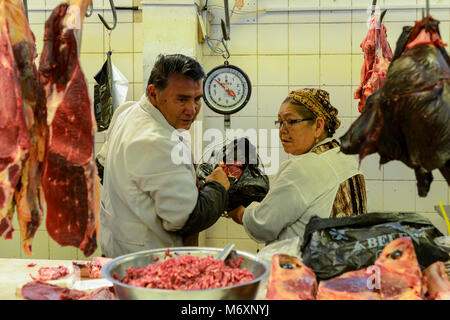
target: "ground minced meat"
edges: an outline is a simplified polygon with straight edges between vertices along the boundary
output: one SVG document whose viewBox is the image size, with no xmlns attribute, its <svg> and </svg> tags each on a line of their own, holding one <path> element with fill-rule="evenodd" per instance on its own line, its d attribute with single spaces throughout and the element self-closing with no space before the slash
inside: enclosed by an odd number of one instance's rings
<svg viewBox="0 0 450 320">
<path fill-rule="evenodd" d="M 217 288 L 248 282 L 255 278 L 251 272 L 244 268 L 239 269 L 243 259 L 240 255 L 237 260 L 229 259 L 228 261 L 231 267 L 227 266 L 222 260 L 215 260 L 212 256 L 202 257 L 187 255 L 177 257 L 172 257 L 163 261 L 154 264 L 150 264 L 146 267 L 127 267 L 126 274 L 119 280 L 123 283 L 134 286 L 152 288 L 178 290 L 195 290 Z M 114 278 L 118 279 L 117 273 Z"/>
</svg>

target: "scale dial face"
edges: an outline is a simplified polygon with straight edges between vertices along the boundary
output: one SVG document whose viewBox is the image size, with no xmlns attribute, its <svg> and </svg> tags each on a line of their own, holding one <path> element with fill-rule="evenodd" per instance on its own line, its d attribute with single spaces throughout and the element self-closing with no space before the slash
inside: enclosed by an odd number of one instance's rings
<svg viewBox="0 0 450 320">
<path fill-rule="evenodd" d="M 232 114 L 237 112 L 243 108 L 249 101 L 251 94 L 251 84 L 247 75 L 238 67 L 231 65 L 222 65 L 211 70 L 208 74 L 204 82 L 204 99 L 209 108 L 218 113 L 223 114 Z"/>
</svg>

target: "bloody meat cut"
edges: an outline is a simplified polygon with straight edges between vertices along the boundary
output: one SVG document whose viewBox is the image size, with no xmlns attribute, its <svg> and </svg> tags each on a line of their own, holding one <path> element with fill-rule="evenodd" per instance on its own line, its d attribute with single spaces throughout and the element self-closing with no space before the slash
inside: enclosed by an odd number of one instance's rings
<svg viewBox="0 0 450 320">
<path fill-rule="evenodd" d="M 369 30 L 365 38 L 360 45 L 364 54 L 364 62 L 361 71 L 360 84 L 354 94 L 354 99 L 360 99 L 358 105 L 358 109 L 361 113 L 364 110 L 367 97 L 372 94 L 382 86 L 390 63 L 392 59 L 392 51 L 387 38 L 385 25 L 381 23 L 379 14 L 374 14 L 370 21 Z"/>
<path fill-rule="evenodd" d="M 96 130 L 96 125 L 90 101 L 87 84 L 79 62 L 78 46 L 76 37 L 79 33 L 79 29 L 75 32 L 73 28 L 81 28 L 81 21 L 77 20 L 78 14 L 84 17 L 84 11 L 68 10 L 69 4 L 63 3 L 54 9 L 45 25 L 44 46 L 40 61 L 39 71 L 41 83 L 45 90 L 47 102 L 47 114 L 48 132 L 43 171 L 42 184 L 47 206 L 46 228 L 49 234 L 59 245 L 64 246 L 71 245 L 79 248 L 87 256 L 91 255 L 97 247 L 99 199 L 99 180 L 94 158 L 94 137 Z M 71 5 L 84 5 L 91 1 L 71 1 Z M 71 17 L 72 13 L 77 16 Z"/>
<path fill-rule="evenodd" d="M 381 297 L 379 293 L 376 289 L 371 278 L 373 275 L 366 268 L 361 270 L 348 272 L 334 278 L 320 282 L 317 294 L 317 300 L 381 300 Z"/>
<path fill-rule="evenodd" d="M 385 247 L 380 255 L 375 262 L 375 266 L 379 268 L 380 276 L 380 295 L 383 300 L 422 300 L 424 297 L 424 289 L 421 270 L 417 259 L 413 244 L 409 237 L 403 237 L 395 240 L 390 243 Z"/>
<path fill-rule="evenodd" d="M 408 236 L 394 240 L 385 247 L 373 266 L 369 268 L 345 273 L 342 275 L 325 281 L 321 281 L 319 285 L 317 297 L 318 300 L 420 300 L 424 299 L 424 286 L 422 280 L 422 274 L 417 259 L 412 241 Z"/>
<path fill-rule="evenodd" d="M 317 282 L 316 277 L 312 269 L 303 264 L 300 260 L 295 257 L 283 254 L 276 254 L 272 256 L 271 272 L 268 281 L 266 299 L 269 300 L 314 300 L 317 287 Z"/>
<path fill-rule="evenodd" d="M 220 167 L 222 167 L 227 176 L 230 177 L 234 178 L 238 180 L 242 175 L 244 170 L 244 165 L 235 160 L 233 163 L 226 163 L 222 162 L 217 165 Z"/>
<path fill-rule="evenodd" d="M 21 293 L 23 298 L 29 300 L 114 300 L 115 296 L 112 288 L 106 287 L 99 288 L 91 292 L 90 293 L 78 290 L 66 288 L 40 281 L 34 281 L 24 284 L 21 289 Z"/>
<path fill-rule="evenodd" d="M 42 164 L 44 156 L 46 128 L 46 113 L 45 94 L 39 83 L 39 79 L 35 61 L 37 55 L 34 36 L 27 22 L 24 7 L 21 0 L 4 0 L 6 18 L 10 27 L 10 38 L 19 73 L 23 99 L 26 123 L 30 138 L 30 152 L 21 172 L 20 186 L 16 191 L 16 198 L 18 218 L 21 234 L 23 249 L 28 255 L 32 255 L 32 241 L 44 215 L 41 181 Z"/>
<path fill-rule="evenodd" d="M 341 150 L 347 154 L 359 154 L 360 161 L 366 156 L 375 152 L 380 153 L 380 165 L 393 160 L 398 160 L 415 170 L 419 196 L 426 197 L 433 179 L 432 170 L 439 169 L 446 180 L 450 185 L 450 114 L 450 59 L 441 39 L 438 26 L 439 22 L 429 16 L 429 27 L 426 31 L 426 19 L 416 22 L 414 27 L 405 27 L 397 43 L 396 51 L 388 70 L 384 85 L 367 99 L 365 108 L 361 115 L 351 126 L 345 135 L 341 137 Z"/>
<path fill-rule="evenodd" d="M 426 280 L 427 287 L 427 291 L 428 299 L 433 300 L 450 300 L 450 281 L 448 276 L 446 272 L 446 268 L 444 262 L 438 261 L 429 266 L 424 270 L 423 274 Z"/>
<path fill-rule="evenodd" d="M 91 262 L 87 262 L 86 265 L 88 272 L 89 279 L 90 278 L 102 278 L 101 270 L 103 266 L 113 260 L 110 258 L 98 257 L 94 257 Z"/>
<path fill-rule="evenodd" d="M 30 139 L 25 118 L 23 100 L 19 74 L 14 56 L 13 49 L 10 39 L 10 26 L 6 17 L 5 1 L 0 1 L 0 55 L 1 59 L 0 68 L 0 88 L 2 95 L 0 102 L 0 210 L 0 235 L 7 239 L 11 239 L 13 230 L 12 221 L 15 205 L 14 194 L 17 190 L 21 172 L 29 156 L 30 144 Z"/>
</svg>

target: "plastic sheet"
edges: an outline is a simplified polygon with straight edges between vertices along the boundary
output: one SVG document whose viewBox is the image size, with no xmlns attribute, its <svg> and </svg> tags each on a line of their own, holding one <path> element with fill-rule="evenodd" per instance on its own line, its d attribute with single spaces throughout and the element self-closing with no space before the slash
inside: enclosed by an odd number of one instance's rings
<svg viewBox="0 0 450 320">
<path fill-rule="evenodd" d="M 302 261 L 309 267 L 313 269 L 318 279 L 322 280 L 337 276 L 349 271 L 360 270 L 373 264 L 386 245 L 395 239 L 401 237 L 408 236 L 412 239 L 419 264 L 422 270 L 437 261 L 447 261 L 449 256 L 434 243 L 434 239 L 443 235 L 428 219 L 416 213 L 410 212 L 380 212 L 351 217 L 337 218 L 328 218 L 324 219 L 317 216 L 312 217 L 306 227 L 303 242 L 300 248 L 302 255 Z"/>
<path fill-rule="evenodd" d="M 228 192 L 229 199 L 226 211 L 230 211 L 241 205 L 247 206 L 254 201 L 259 202 L 263 200 L 269 190 L 269 178 L 264 172 L 264 168 L 261 160 L 257 154 L 256 149 L 247 138 L 237 138 L 230 142 L 213 150 L 208 160 L 198 166 L 198 177 L 201 184 L 205 183 L 205 179 L 221 162 L 230 163 L 236 161 L 243 164 L 243 172 L 239 179 L 229 177 L 230 184 L 230 188 Z"/>
</svg>

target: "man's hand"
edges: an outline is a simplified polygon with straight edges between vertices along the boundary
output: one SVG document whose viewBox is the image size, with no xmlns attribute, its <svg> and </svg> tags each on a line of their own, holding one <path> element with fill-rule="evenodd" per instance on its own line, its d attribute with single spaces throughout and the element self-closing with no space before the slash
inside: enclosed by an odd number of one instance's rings
<svg viewBox="0 0 450 320">
<path fill-rule="evenodd" d="M 230 187 L 230 183 L 228 178 L 224 171 L 221 167 L 217 167 L 210 175 L 205 178 L 206 183 L 207 182 L 210 181 L 215 181 L 219 183 L 228 191 Z"/>
<path fill-rule="evenodd" d="M 245 210 L 245 207 L 241 205 L 242 206 L 240 206 L 233 210 L 228 212 L 228 214 L 235 222 L 239 224 L 243 224 L 243 222 L 242 221 Z"/>
</svg>

